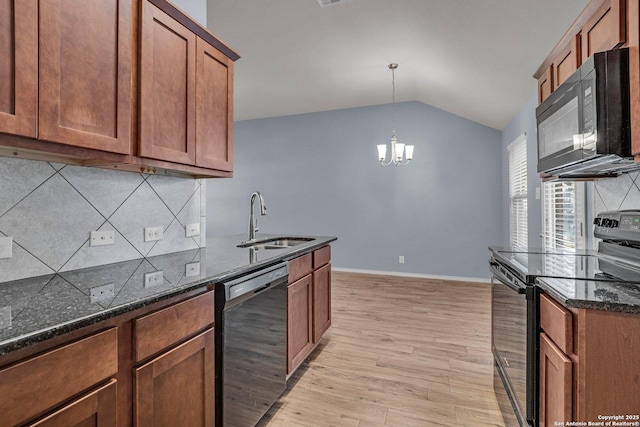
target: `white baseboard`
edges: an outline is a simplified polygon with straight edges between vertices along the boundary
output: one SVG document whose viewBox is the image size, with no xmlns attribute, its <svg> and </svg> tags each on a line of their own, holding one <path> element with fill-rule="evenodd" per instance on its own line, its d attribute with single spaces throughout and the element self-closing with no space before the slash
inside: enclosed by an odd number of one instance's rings
<svg viewBox="0 0 640 427">
<path fill-rule="evenodd" d="M 489 278 L 476 278 L 466 277 L 448 276 L 434 275 L 411 273 L 370 270 L 343 268 L 332 267 L 332 271 L 354 273 L 377 275 L 399 276 L 404 277 L 420 278 L 441 280 L 456 281 L 480 283 L 491 283 Z"/>
</svg>

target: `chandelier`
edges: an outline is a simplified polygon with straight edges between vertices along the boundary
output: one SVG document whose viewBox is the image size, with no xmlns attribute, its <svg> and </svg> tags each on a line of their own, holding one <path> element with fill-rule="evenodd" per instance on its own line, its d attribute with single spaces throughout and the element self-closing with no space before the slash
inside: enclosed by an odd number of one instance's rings
<svg viewBox="0 0 640 427">
<path fill-rule="evenodd" d="M 398 67 L 397 63 L 392 63 L 387 66 L 392 71 L 392 84 L 393 118 L 393 126 L 392 135 L 390 140 L 391 148 L 391 158 L 386 162 L 387 144 L 381 144 L 377 145 L 378 155 L 380 163 L 384 166 L 388 166 L 392 164 L 396 166 L 402 166 L 408 164 L 413 158 L 414 145 L 406 145 L 403 143 L 399 143 L 396 134 L 395 120 L 396 116 L 395 95 L 395 71 Z"/>
</svg>

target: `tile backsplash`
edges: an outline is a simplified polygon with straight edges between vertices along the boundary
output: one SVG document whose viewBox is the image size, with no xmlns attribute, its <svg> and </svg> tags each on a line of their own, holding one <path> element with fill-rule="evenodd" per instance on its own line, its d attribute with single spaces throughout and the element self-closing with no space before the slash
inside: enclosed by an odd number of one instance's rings
<svg viewBox="0 0 640 427">
<path fill-rule="evenodd" d="M 206 181 L 92 168 L 4 157 L 0 157 L 0 237 L 13 237 L 12 258 L 0 259 L 0 282 L 84 268 L 204 247 L 206 242 Z M 90 231 L 113 230 L 115 234 L 115 244 L 107 246 L 89 246 Z M 144 242 L 144 227 L 164 227 L 164 240 Z M 200 236 L 185 237 L 185 226 L 200 223 Z"/>
<path fill-rule="evenodd" d="M 603 211 L 632 209 L 640 209 L 640 179 L 638 179 L 640 172 L 634 172 L 636 173 L 624 174 L 615 178 L 611 178 L 594 181 L 594 216 Z"/>
</svg>

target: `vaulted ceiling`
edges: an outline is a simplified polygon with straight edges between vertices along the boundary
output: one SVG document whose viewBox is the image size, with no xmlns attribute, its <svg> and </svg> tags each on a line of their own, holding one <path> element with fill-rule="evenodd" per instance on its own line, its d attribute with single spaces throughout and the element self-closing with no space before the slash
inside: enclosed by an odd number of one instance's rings
<svg viewBox="0 0 640 427">
<path fill-rule="evenodd" d="M 387 66 L 391 61 L 399 64 L 396 74 L 396 101 L 416 100 L 500 130 L 536 92 L 536 83 L 532 75 L 589 0 L 351 0 L 322 8 L 316 0 L 207 0 L 207 27 L 243 57 L 235 63 L 235 120 L 243 120 L 381 104 L 391 102 L 391 73 Z"/>
</svg>

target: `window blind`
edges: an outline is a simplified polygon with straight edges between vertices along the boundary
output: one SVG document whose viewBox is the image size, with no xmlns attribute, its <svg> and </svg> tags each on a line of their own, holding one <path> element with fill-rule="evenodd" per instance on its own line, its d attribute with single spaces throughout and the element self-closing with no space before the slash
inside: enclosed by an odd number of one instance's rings
<svg viewBox="0 0 640 427">
<path fill-rule="evenodd" d="M 527 237 L 528 233 L 527 226 L 527 165 L 526 142 L 526 134 L 523 134 L 507 147 L 509 156 L 509 185 L 510 207 L 510 246 L 520 248 L 526 248 L 528 245 Z"/>
<path fill-rule="evenodd" d="M 554 251 L 575 253 L 577 246 L 577 225 L 578 219 L 576 213 L 576 184 L 573 182 L 546 182 L 544 186 L 544 247 Z"/>
</svg>

